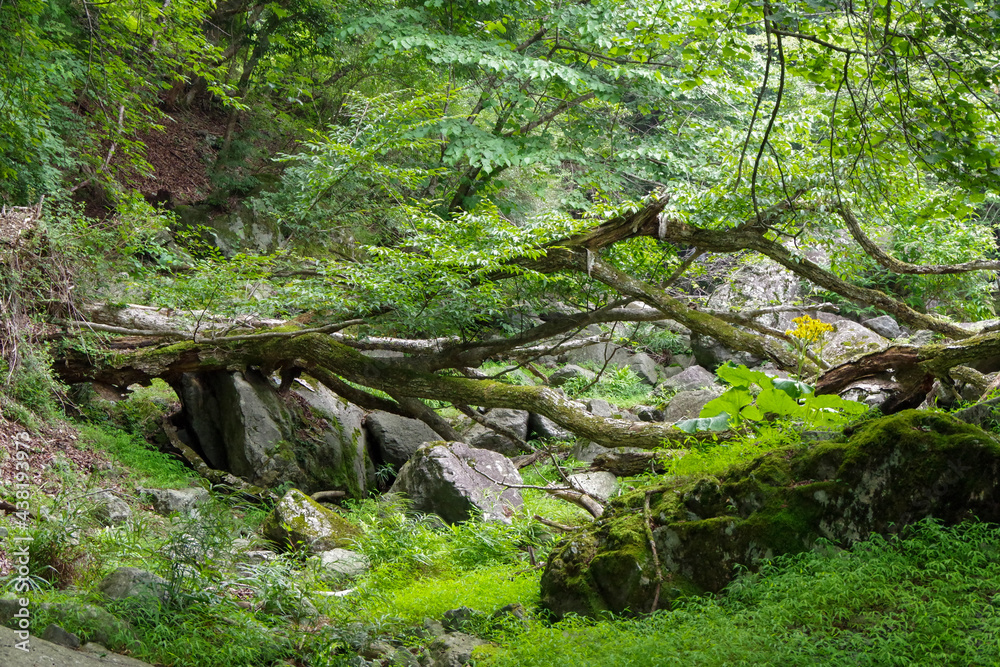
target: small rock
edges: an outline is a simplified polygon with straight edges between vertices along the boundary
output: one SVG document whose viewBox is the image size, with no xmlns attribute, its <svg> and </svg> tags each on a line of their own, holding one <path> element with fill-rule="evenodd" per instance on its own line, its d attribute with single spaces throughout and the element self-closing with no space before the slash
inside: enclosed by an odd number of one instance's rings
<svg viewBox="0 0 1000 667">
<path fill-rule="evenodd" d="M 699 389 L 713 386 L 716 382 L 716 375 L 700 366 L 692 366 L 672 377 L 665 380 L 659 387 L 658 391 L 668 390 L 679 391 Z"/>
<path fill-rule="evenodd" d="M 81 644 L 80 638 L 76 635 L 67 631 L 60 626 L 55 624 L 49 624 L 41 635 L 41 639 L 63 646 L 74 649 L 79 648 Z"/>
<path fill-rule="evenodd" d="M 428 637 L 437 637 L 446 634 L 446 631 L 442 623 L 429 617 L 425 617 L 423 622 L 424 634 Z"/>
<path fill-rule="evenodd" d="M 607 501 L 614 495 L 617 490 L 617 478 L 610 472 L 601 471 L 599 472 L 581 473 L 567 476 L 573 485 L 581 489 L 588 495 L 600 501 Z"/>
<path fill-rule="evenodd" d="M 511 603 L 502 607 L 492 614 L 491 618 L 496 620 L 508 618 L 512 618 L 518 621 L 527 628 L 527 623 L 528 615 L 526 610 L 521 603 Z"/>
<path fill-rule="evenodd" d="M 117 526 L 127 521 L 132 515 L 131 508 L 122 500 L 110 492 L 104 491 L 91 497 L 96 502 L 95 517 L 100 521 L 103 526 Z"/>
<path fill-rule="evenodd" d="M 440 438 L 428 425 L 421 421 L 381 411 L 375 411 L 366 416 L 365 425 L 370 435 L 370 441 L 378 451 L 383 462 L 394 466 L 398 470 L 424 443 L 437 440 Z"/>
<path fill-rule="evenodd" d="M 915 332 L 910 336 L 910 342 L 915 346 L 920 346 L 927 345 L 933 342 L 934 332 L 930 330 L 923 329 Z"/>
<path fill-rule="evenodd" d="M 298 489 L 291 489 L 280 501 L 264 523 L 263 532 L 266 537 L 281 546 L 296 548 L 303 546 L 314 554 L 340 547 L 350 546 L 353 542 L 353 538 L 360 534 L 359 528 L 347 521 L 331 510 L 324 507 Z"/>
<path fill-rule="evenodd" d="M 640 405 L 634 407 L 633 410 L 641 422 L 660 422 L 664 421 L 664 413 L 661 409 L 651 406 Z"/>
<path fill-rule="evenodd" d="M 513 456 L 521 453 L 522 447 L 504 435 L 477 422 L 465 436 L 465 440 L 470 447 L 497 452 L 507 456 Z M 496 425 L 511 433 L 523 442 L 527 439 L 529 413 L 525 411 L 502 408 L 496 408 L 489 411 L 485 416 L 485 421 Z"/>
<path fill-rule="evenodd" d="M 368 559 L 362 554 L 346 549 L 333 549 L 319 554 L 320 565 L 327 571 L 344 577 L 353 578 L 358 577 L 369 569 Z"/>
<path fill-rule="evenodd" d="M 894 339 L 902 336 L 902 330 L 896 321 L 889 314 L 878 317 L 862 321 L 862 325 L 870 329 L 880 335 L 888 339 Z"/>
<path fill-rule="evenodd" d="M 464 522 L 479 513 L 484 520 L 509 523 L 514 510 L 522 505 L 523 501 L 517 489 L 501 487 L 498 483 L 522 485 L 520 474 L 508 458 L 496 452 L 471 447 L 461 442 L 446 443 L 438 442 L 421 448 L 403 467 L 390 491 L 408 496 L 414 510 L 436 514 L 449 523 Z"/>
<path fill-rule="evenodd" d="M 674 395 L 664 410 L 664 422 L 674 422 L 698 417 L 703 407 L 709 402 L 721 394 L 721 388 L 714 388 L 682 391 Z"/>
<path fill-rule="evenodd" d="M 572 350 L 565 354 L 565 360 L 570 363 L 577 364 L 589 362 L 599 368 L 607 366 L 609 368 L 625 366 L 632 355 L 626 348 L 607 342 L 590 345 Z"/>
<path fill-rule="evenodd" d="M 209 500 L 209 492 L 202 488 L 170 489 L 141 488 L 137 491 L 142 495 L 149 497 L 156 513 L 165 516 L 169 516 L 175 513 L 190 513 L 199 505 Z"/>
<path fill-rule="evenodd" d="M 487 644 L 487 642 L 477 637 L 459 632 L 455 632 L 438 637 L 429 647 L 432 667 L 464 667 L 470 662 L 473 649 L 478 646 Z"/>
<path fill-rule="evenodd" d="M 544 416 L 532 413 L 529 417 L 529 437 L 536 438 L 543 438 L 559 440 L 566 440 L 572 438 L 572 433 L 557 424 L 553 421 Z"/>
<path fill-rule="evenodd" d="M 596 378 L 596 374 L 579 366 L 570 364 L 554 372 L 549 377 L 549 384 L 556 387 L 561 386 L 571 380 L 579 377 L 584 379 L 587 382 L 591 382 Z"/>
<path fill-rule="evenodd" d="M 610 449 L 593 442 L 577 443 L 570 451 L 570 456 L 579 461 L 587 463 L 592 463 L 597 456 L 608 453 Z"/>
<path fill-rule="evenodd" d="M 630 358 L 628 362 L 628 367 L 632 369 L 644 383 L 654 387 L 660 379 L 661 370 L 657 363 L 648 355 L 644 353 L 639 353 Z"/>
<path fill-rule="evenodd" d="M 146 597 L 152 597 L 164 602 L 169 598 L 168 583 L 165 579 L 147 571 L 131 567 L 120 567 L 104 578 L 98 587 L 99 591 L 109 598 L 114 599 L 120 599 Z"/>
<path fill-rule="evenodd" d="M 276 552 L 269 550 L 250 550 L 244 554 L 246 561 L 252 564 L 260 564 L 272 561 L 278 557 Z"/>
<path fill-rule="evenodd" d="M 610 403 L 602 399 L 590 399 L 587 403 L 587 410 L 596 416 L 601 417 L 609 418 L 614 416 L 616 412 Z"/>
</svg>

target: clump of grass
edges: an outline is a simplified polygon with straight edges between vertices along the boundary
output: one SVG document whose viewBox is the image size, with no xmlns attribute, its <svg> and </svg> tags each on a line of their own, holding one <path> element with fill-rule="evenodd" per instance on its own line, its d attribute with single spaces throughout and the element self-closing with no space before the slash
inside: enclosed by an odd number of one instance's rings
<svg viewBox="0 0 1000 667">
<path fill-rule="evenodd" d="M 665 459 L 665 475 L 681 476 L 686 475 L 718 475 L 734 465 L 746 462 L 779 448 L 801 445 L 802 441 L 799 432 L 801 425 L 778 421 L 759 425 L 758 431 L 719 440 L 698 440 L 691 437 L 690 444 L 683 452 Z"/>
<path fill-rule="evenodd" d="M 627 408 L 647 401 L 653 388 L 643 382 L 637 374 L 629 366 L 615 367 L 608 366 L 600 375 L 597 381 L 593 382 L 582 377 L 574 378 L 562 385 L 562 389 L 569 395 L 576 398 L 596 398 L 603 399 L 620 407 Z M 596 372 L 602 369 L 590 366 Z"/>
<path fill-rule="evenodd" d="M 185 488 L 197 476 L 177 459 L 155 449 L 144 438 L 110 426 L 93 424 L 79 426 L 80 439 L 79 444 L 82 449 L 93 448 L 104 452 L 119 465 L 128 468 L 131 473 L 129 480 L 137 486 L 145 486 L 161 488 Z"/>
<path fill-rule="evenodd" d="M 532 667 L 630 665 L 636 666 L 757 664 L 892 665 L 994 665 L 1000 652 L 1000 615 L 995 612 L 996 591 L 1000 588 L 1000 527 L 975 522 L 947 528 L 928 520 L 906 530 L 906 538 L 873 538 L 846 551 L 828 548 L 773 560 L 757 574 L 740 576 L 720 597 L 689 598 L 674 608 L 640 620 L 571 618 L 549 626 L 538 625 L 501 648 L 482 649 L 477 665 Z"/>
</svg>

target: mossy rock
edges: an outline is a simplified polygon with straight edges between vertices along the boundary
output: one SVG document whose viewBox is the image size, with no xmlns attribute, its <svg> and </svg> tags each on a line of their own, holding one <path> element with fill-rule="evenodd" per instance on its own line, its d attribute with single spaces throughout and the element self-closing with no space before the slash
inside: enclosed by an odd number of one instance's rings
<svg viewBox="0 0 1000 667">
<path fill-rule="evenodd" d="M 295 549 L 303 547 L 315 554 L 334 549 L 353 546 L 354 538 L 360 535 L 359 528 L 318 503 L 298 489 L 291 489 L 281 500 L 263 524 L 263 535 L 283 548 Z"/>
<path fill-rule="evenodd" d="M 810 549 L 820 537 L 844 548 L 875 533 L 888 535 L 929 516 L 950 524 L 971 518 L 1000 523 L 1000 444 L 993 435 L 943 413 L 911 410 L 864 424 L 853 435 L 805 448 L 778 449 L 716 477 L 676 479 L 652 490 L 649 515 L 661 569 L 660 608 L 683 594 L 720 591 L 732 579 L 738 566 L 754 569 L 765 559 Z M 650 611 L 658 583 L 648 542 L 643 509 L 646 489 L 615 499 L 602 519 L 580 532 L 564 539 L 551 554 L 541 581 L 543 604 L 556 614 L 639 613 Z"/>
</svg>

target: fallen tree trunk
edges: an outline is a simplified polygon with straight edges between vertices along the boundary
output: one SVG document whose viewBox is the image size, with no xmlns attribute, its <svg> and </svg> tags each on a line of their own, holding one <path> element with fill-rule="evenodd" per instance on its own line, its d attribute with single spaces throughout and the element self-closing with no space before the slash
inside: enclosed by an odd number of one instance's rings
<svg viewBox="0 0 1000 667">
<path fill-rule="evenodd" d="M 403 358 L 398 361 L 369 357 L 322 334 L 307 333 L 298 336 L 241 338 L 230 342 L 220 337 L 208 343 L 187 341 L 159 347 L 110 352 L 100 355 L 69 352 L 54 364 L 54 370 L 67 383 L 98 381 L 120 387 L 136 384 L 146 385 L 154 378 L 161 378 L 176 387 L 184 373 L 259 368 L 267 375 L 277 372 L 301 372 L 312 375 L 328 386 L 336 383 L 325 379 L 328 375 L 404 398 L 431 399 L 463 404 L 524 410 L 542 415 L 577 435 L 607 447 L 635 447 L 650 449 L 670 443 L 675 447 L 692 436 L 668 424 L 609 419 L 595 416 L 557 390 L 542 386 L 514 386 L 495 381 L 437 374 L 410 367 Z"/>
</svg>

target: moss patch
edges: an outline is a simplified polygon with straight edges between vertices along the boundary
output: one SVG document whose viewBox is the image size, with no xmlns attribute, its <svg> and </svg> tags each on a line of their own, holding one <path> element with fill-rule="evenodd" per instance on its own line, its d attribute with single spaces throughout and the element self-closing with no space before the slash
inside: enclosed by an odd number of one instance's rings
<svg viewBox="0 0 1000 667">
<path fill-rule="evenodd" d="M 739 567 L 755 568 L 776 555 L 809 550 L 820 537 L 845 547 L 874 533 L 887 534 L 929 516 L 952 524 L 974 516 L 985 521 L 1000 521 L 1000 445 L 990 434 L 943 413 L 911 410 L 865 424 L 847 440 L 820 443 L 807 449 L 779 449 L 713 477 L 674 479 L 654 490 L 650 500 L 654 539 L 665 580 L 659 597 L 665 603 L 687 593 L 722 590 Z M 602 520 L 567 540 L 554 551 L 542 579 L 543 603 L 556 613 L 648 612 L 656 588 L 651 553 L 643 527 L 644 490 L 615 500 Z"/>
</svg>

